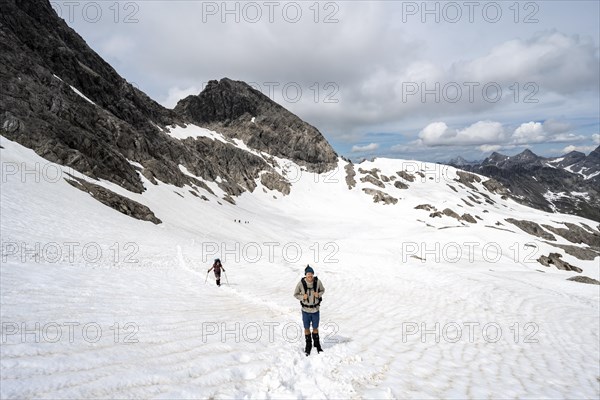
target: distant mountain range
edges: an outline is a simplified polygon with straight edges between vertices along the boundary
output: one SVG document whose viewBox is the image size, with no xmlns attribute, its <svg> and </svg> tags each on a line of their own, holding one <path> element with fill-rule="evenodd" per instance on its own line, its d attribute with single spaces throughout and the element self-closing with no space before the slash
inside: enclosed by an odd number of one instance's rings
<svg viewBox="0 0 600 400">
<path fill-rule="evenodd" d="M 509 189 L 513 198 L 520 202 L 545 211 L 559 212 L 573 214 L 600 221 L 600 146 L 586 156 L 583 152 L 573 151 L 559 157 L 546 158 L 537 155 L 528 149 L 514 156 L 508 156 L 495 152 L 482 161 L 469 162 L 460 156 L 449 161 L 448 165 L 496 179 Z"/>
</svg>

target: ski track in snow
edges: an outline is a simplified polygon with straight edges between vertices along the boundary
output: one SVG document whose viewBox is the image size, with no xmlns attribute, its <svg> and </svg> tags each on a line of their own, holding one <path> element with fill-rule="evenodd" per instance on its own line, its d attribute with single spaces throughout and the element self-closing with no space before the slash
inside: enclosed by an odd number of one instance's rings
<svg viewBox="0 0 600 400">
<path fill-rule="evenodd" d="M 315 187 L 310 178 L 295 184 L 291 196 L 271 201 L 271 193 L 240 196 L 237 206 L 217 205 L 214 196 L 207 202 L 179 198 L 168 185 L 154 186 L 145 181 L 148 191 L 143 195 L 132 194 L 106 182 L 101 184 L 147 205 L 165 222 L 157 227 L 119 214 L 63 182 L 21 183 L 17 177 L 2 184 L 2 242 L 98 242 L 105 252 L 114 243 L 136 242 L 138 263 L 86 263 L 79 254 L 73 262 L 21 262 L 16 255 L 3 260 L 0 279 L 2 332 L 0 397 L 5 398 L 427 398 L 597 398 L 600 394 L 599 287 L 564 281 L 569 273 L 518 263 L 505 257 L 493 265 L 476 256 L 475 262 L 435 263 L 411 259 L 400 263 L 398 242 L 407 235 L 416 242 L 431 240 L 432 231 L 443 237 L 465 242 L 486 234 L 508 247 L 516 234 L 482 227 L 495 221 L 481 221 L 476 234 L 467 229 L 430 230 L 417 220 L 427 215 L 418 210 L 396 216 L 382 206 L 368 206 L 362 215 L 342 213 L 372 202 L 359 188 L 349 192 L 344 184 Z M 204 284 L 212 259 L 203 254 L 200 244 L 209 240 L 259 242 L 337 243 L 339 263 L 315 263 L 315 268 L 326 289 L 322 309 L 320 336 L 325 352 L 304 357 L 299 306 L 291 294 L 309 257 L 295 263 L 286 262 L 279 254 L 269 263 L 224 262 L 230 285 L 216 287 L 212 273 Z M 57 343 L 28 336 L 7 335 L 4 324 L 13 322 L 26 325 L 77 322 L 72 342 L 65 327 Z M 30 151 L 2 138 L 0 154 L 5 161 L 45 162 Z M 423 198 L 405 200 L 416 204 L 435 203 L 441 210 L 449 192 L 413 184 Z M 512 204 L 513 212 L 498 207 L 495 212 L 548 222 L 547 214 Z M 80 328 L 87 323 L 99 323 L 103 333 L 97 342 L 84 341 Z M 501 327 L 498 341 L 485 340 L 481 327 L 493 323 L 488 333 L 495 337 L 494 325 Z M 598 278 L 597 261 L 583 263 L 586 275 Z M 359 229 L 374 220 L 381 229 Z M 457 222 L 427 220 L 439 227 Z M 444 334 L 437 338 L 433 332 L 436 322 Z M 476 322 L 472 341 L 466 326 Z M 418 326 L 420 332 L 408 335 L 407 328 Z M 233 223 L 235 219 L 250 220 L 250 225 Z M 543 253 L 552 248 L 537 241 Z M 560 216 L 569 221 L 585 221 L 571 216 Z M 119 336 L 110 328 L 120 323 Z M 349 206 L 336 204 L 335 199 L 348 202 Z M 422 323 L 429 331 L 422 339 Z M 242 334 L 232 333 L 238 323 Z M 272 337 L 266 324 L 274 324 Z M 229 333 L 222 337 L 224 323 Z"/>
</svg>

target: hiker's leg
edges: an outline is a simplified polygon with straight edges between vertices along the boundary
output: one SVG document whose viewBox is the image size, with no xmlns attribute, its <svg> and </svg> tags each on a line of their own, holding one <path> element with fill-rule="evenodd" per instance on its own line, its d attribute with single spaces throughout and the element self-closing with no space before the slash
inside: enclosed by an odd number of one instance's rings
<svg viewBox="0 0 600 400">
<path fill-rule="evenodd" d="M 318 329 L 320 317 L 320 311 L 316 311 L 318 312 L 314 313 L 312 323 L 313 321 L 313 327 L 312 338 L 315 347 L 319 353 L 323 351 L 321 347 L 320 340 L 318 332 Z"/>
<path fill-rule="evenodd" d="M 305 338 L 306 344 L 305 349 L 305 353 L 308 357 L 312 348 L 312 343 L 310 331 L 310 317 L 311 319 L 310 313 L 308 313 L 304 311 L 302 311 L 303 324 L 305 332 Z"/>
</svg>

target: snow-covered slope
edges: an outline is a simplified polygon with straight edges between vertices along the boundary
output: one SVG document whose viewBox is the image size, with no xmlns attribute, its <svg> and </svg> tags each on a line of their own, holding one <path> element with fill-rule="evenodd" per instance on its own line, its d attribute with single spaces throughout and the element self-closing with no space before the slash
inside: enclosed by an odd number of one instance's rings
<svg viewBox="0 0 600 400">
<path fill-rule="evenodd" d="M 600 395 L 599 286 L 565 280 L 579 273 L 541 266 L 536 259 L 553 251 L 563 254 L 562 259 L 583 269 L 581 275 L 600 279 L 599 259 L 580 260 L 505 221 L 506 217 L 559 227 L 565 222 L 595 226 L 593 222 L 572 215 L 552 214 L 528 208 L 488 191 L 481 183 L 472 182 L 477 191 L 455 181 L 455 168 L 410 161 L 378 159 L 353 166 L 357 183 L 351 191 L 346 181 L 346 163 L 341 159 L 337 170 L 323 174 L 308 173 L 290 161 L 275 159 L 292 183 L 292 192 L 285 196 L 262 186 L 235 199 L 236 206 L 222 200 L 224 194 L 216 184 L 207 182 L 214 194 L 198 189 L 208 200 L 192 195 L 187 187 L 150 183 L 140 174 L 147 191 L 137 195 L 107 181 L 95 183 L 149 207 L 163 223 L 156 225 L 134 219 L 107 207 L 65 181 L 68 173 L 91 182 L 89 178 L 47 161 L 18 144 L 1 137 L 2 182 L 1 187 L 2 266 L 0 272 L 2 336 L 0 393 L 2 398 L 65 397 L 248 398 L 466 398 L 509 397 L 596 398 Z M 303 356 L 299 306 L 291 293 L 309 262 L 327 289 L 321 310 L 321 336 L 325 353 Z M 218 288 L 205 272 L 217 256 L 224 262 L 228 284 Z M 473 216 L 476 224 L 444 215 L 433 218 L 430 211 L 414 208 L 424 204 Z M 361 189 L 381 190 L 398 201 L 394 204 L 373 203 L 373 196 Z M 362 180 L 374 168 L 384 187 Z M 396 174 L 406 170 L 415 178 L 412 183 Z M 575 245 L 557 235 L 557 244 Z M 393 186 L 400 180 L 408 189 Z"/>
</svg>

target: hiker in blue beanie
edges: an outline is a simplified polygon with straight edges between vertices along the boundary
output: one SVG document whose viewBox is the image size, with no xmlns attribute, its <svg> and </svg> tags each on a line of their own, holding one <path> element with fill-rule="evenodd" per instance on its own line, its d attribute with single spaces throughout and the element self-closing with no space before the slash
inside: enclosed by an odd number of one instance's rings
<svg viewBox="0 0 600 400">
<path fill-rule="evenodd" d="M 314 274 L 313 268 L 308 264 L 304 271 L 305 275 L 297 285 L 294 293 L 294 297 L 299 300 L 302 308 L 302 316 L 305 333 L 306 344 L 305 353 L 308 357 L 310 353 L 314 342 L 314 346 L 319 353 L 323 351 L 320 344 L 318 330 L 320 315 L 320 304 L 322 300 L 322 296 L 325 290 L 322 283 Z M 312 342 L 311 340 L 310 325 L 312 324 Z"/>
</svg>

